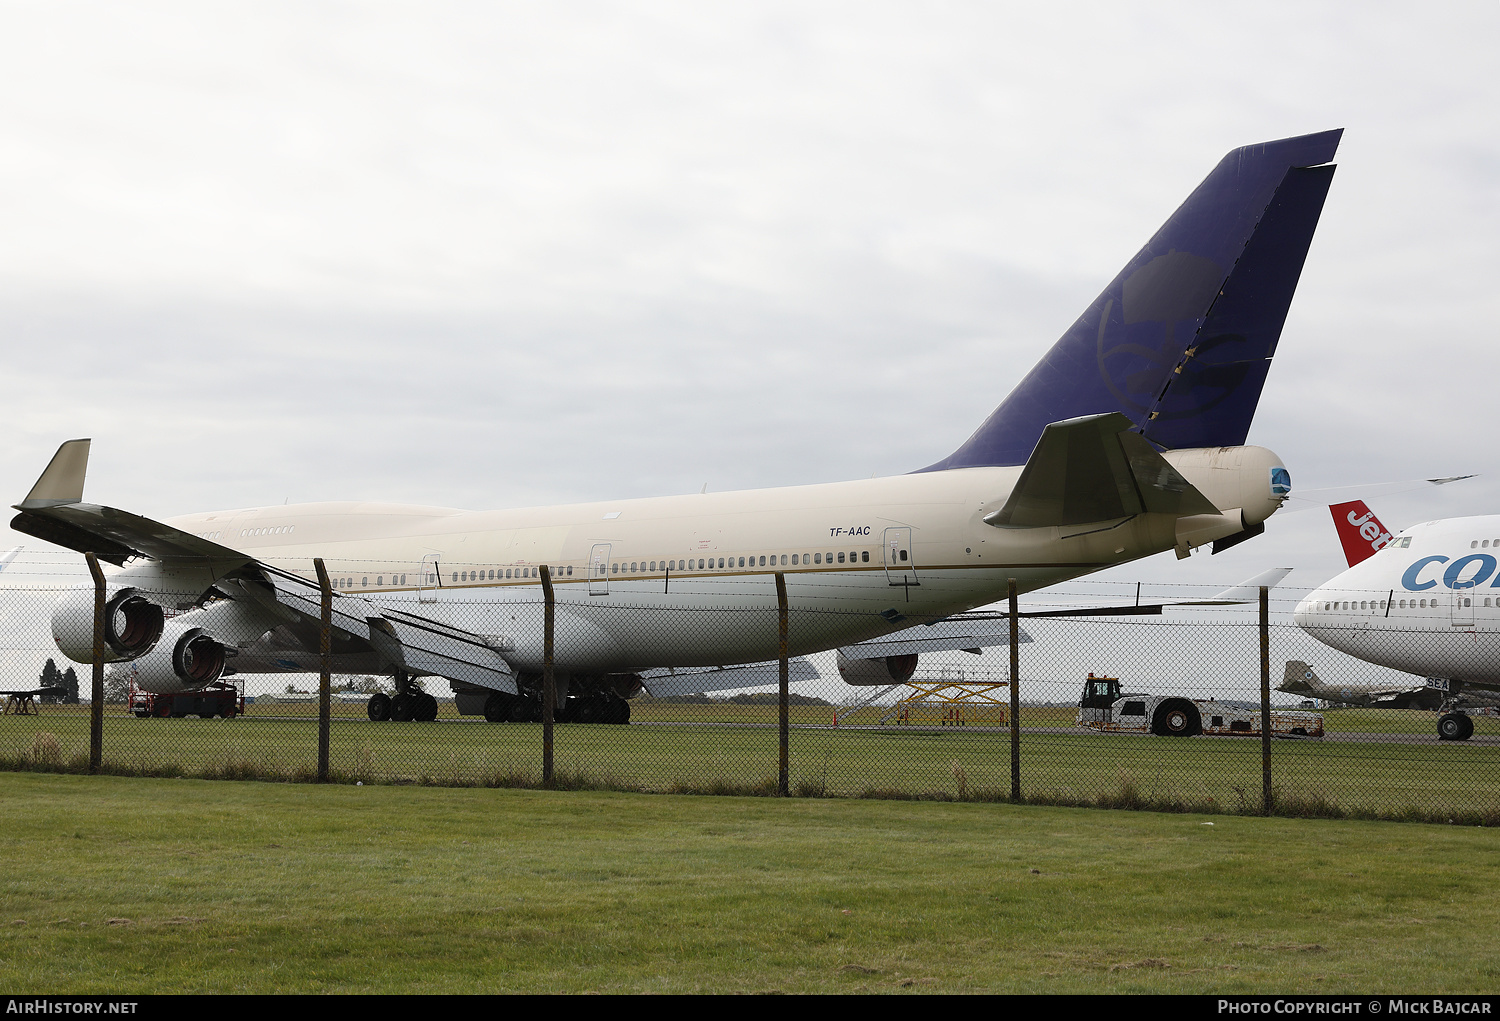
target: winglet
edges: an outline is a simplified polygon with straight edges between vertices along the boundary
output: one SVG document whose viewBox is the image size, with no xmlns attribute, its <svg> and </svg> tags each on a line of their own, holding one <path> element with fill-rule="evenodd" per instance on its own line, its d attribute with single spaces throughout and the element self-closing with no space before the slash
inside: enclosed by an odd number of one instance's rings
<svg viewBox="0 0 1500 1021">
<path fill-rule="evenodd" d="M 66 441 L 62 444 L 24 501 L 14 506 L 20 510 L 32 510 L 81 503 L 91 440 L 84 438 Z"/>
</svg>

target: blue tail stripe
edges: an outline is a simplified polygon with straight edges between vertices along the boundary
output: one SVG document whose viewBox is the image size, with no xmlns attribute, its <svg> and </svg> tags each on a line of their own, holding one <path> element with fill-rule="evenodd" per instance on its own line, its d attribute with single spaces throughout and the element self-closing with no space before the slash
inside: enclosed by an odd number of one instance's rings
<svg viewBox="0 0 1500 1021">
<path fill-rule="evenodd" d="M 1244 147 L 1229 153 L 960 449 L 924 470 L 1024 464 L 1048 423 L 1086 415 L 1120 411 L 1157 444 L 1164 447 L 1230 445 L 1244 442 L 1328 186 L 1341 129 Z"/>
</svg>

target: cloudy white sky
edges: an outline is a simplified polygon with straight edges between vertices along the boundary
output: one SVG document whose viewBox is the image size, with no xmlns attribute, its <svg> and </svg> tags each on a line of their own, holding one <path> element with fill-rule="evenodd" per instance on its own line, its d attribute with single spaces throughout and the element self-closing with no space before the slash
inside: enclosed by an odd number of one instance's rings
<svg viewBox="0 0 1500 1021">
<path fill-rule="evenodd" d="M 1493 4 L 880 4 L 0 3 L 0 339 L 6 383 L 0 467 L 11 501 L 21 498 L 62 438 L 93 436 L 88 497 L 157 517 L 216 507 L 353 498 L 484 508 L 805 483 L 908 471 L 945 455 L 969 434 L 1225 151 L 1253 141 L 1344 126 L 1339 168 L 1250 440 L 1279 451 L 1301 490 L 1477 472 L 1480 480 L 1382 498 L 1375 506 L 1390 525 L 1498 509 L 1500 459 L 1492 433 L 1500 268 L 1500 92 L 1492 64 L 1500 12 Z M 1343 565 L 1325 511 L 1274 518 L 1267 535 L 1220 557 L 1131 565 L 1110 577 L 1233 582 L 1280 563 L 1313 585 Z"/>
</svg>

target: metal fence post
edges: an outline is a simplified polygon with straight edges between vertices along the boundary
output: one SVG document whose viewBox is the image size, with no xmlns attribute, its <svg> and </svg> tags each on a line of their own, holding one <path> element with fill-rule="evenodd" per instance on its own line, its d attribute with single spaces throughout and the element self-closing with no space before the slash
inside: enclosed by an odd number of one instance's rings
<svg viewBox="0 0 1500 1021">
<path fill-rule="evenodd" d="M 1011 577 L 1008 584 L 1010 627 L 1010 693 L 1011 777 L 1011 801 L 1019 801 L 1021 794 L 1020 771 L 1019 668 L 1019 637 L 1017 580 Z"/>
<path fill-rule="evenodd" d="M 320 603 L 320 661 L 318 751 L 317 778 L 318 782 L 327 782 L 329 778 L 329 762 L 331 715 L 331 670 L 332 586 L 324 561 L 320 558 L 313 558 L 321 594 Z"/>
<path fill-rule="evenodd" d="M 778 601 L 779 712 L 779 755 L 778 792 L 780 796 L 789 796 L 789 622 L 787 588 L 784 573 L 776 572 L 775 578 Z"/>
<path fill-rule="evenodd" d="M 104 687 L 104 667 L 106 595 L 105 579 L 96 556 L 92 551 L 84 555 L 94 582 L 95 591 L 93 633 L 89 773 L 96 774 L 102 769 L 102 750 Z"/>
<path fill-rule="evenodd" d="M 1261 585 L 1259 592 L 1260 685 L 1261 736 L 1262 740 L 1263 813 L 1270 816 L 1274 809 L 1274 796 L 1272 784 L 1271 745 L 1272 722 L 1270 702 L 1269 588 Z"/>
<path fill-rule="evenodd" d="M 554 664 L 555 610 L 554 592 L 549 566 L 540 564 L 539 570 L 544 596 L 544 651 L 542 684 L 543 708 L 543 783 L 550 786 L 554 778 L 554 726 L 556 699 Z"/>
</svg>

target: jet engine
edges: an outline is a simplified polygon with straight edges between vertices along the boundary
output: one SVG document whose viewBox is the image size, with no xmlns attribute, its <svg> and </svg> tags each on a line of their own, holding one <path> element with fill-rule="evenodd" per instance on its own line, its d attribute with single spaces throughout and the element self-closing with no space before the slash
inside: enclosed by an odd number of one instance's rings
<svg viewBox="0 0 1500 1021">
<path fill-rule="evenodd" d="M 918 664 L 918 655 L 912 654 L 866 659 L 851 659 L 840 650 L 837 654 L 837 665 L 840 675 L 847 684 L 855 686 L 881 686 L 905 682 L 912 677 Z"/>
<path fill-rule="evenodd" d="M 105 662 L 134 660 L 152 651 L 163 633 L 165 618 L 162 608 L 133 588 L 123 588 L 107 595 L 104 620 Z M 93 662 L 95 589 L 89 586 L 75 589 L 58 602 L 53 612 L 52 631 L 55 643 L 63 655 L 79 663 Z"/>
<path fill-rule="evenodd" d="M 167 694 L 196 690 L 216 681 L 224 674 L 227 660 L 271 631 L 279 622 L 260 607 L 232 600 L 220 600 L 206 607 L 175 616 L 167 622 L 160 640 L 154 649 L 135 660 L 131 669 L 137 686 L 144 691 Z"/>
<path fill-rule="evenodd" d="M 227 654 L 226 647 L 198 627 L 182 627 L 174 619 L 163 642 L 151 653 L 135 662 L 132 669 L 136 684 L 141 690 L 157 693 L 174 693 L 195 690 L 219 679 L 223 675 Z"/>
</svg>

